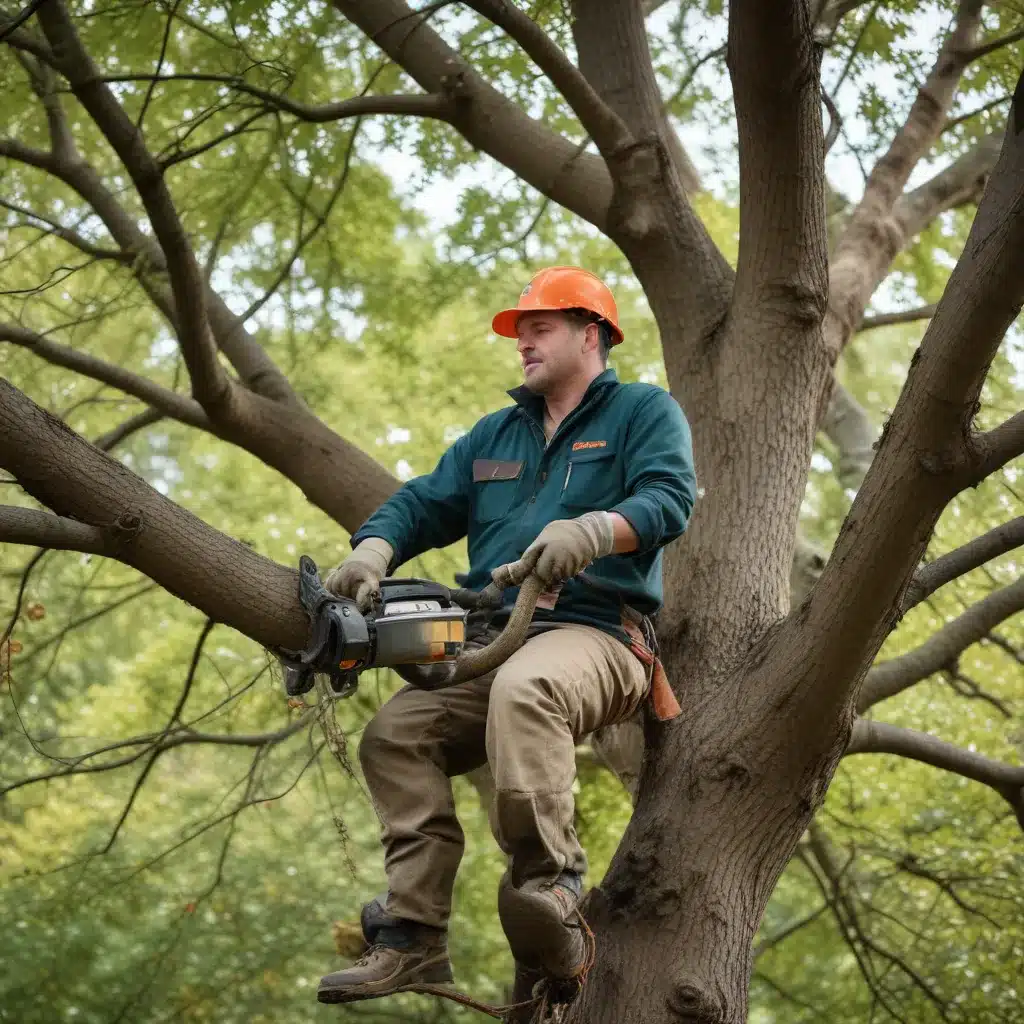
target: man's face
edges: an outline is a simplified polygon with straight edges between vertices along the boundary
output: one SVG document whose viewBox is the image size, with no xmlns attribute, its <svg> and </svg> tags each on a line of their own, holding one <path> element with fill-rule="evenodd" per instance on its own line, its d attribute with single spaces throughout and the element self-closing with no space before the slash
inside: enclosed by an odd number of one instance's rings
<svg viewBox="0 0 1024 1024">
<path fill-rule="evenodd" d="M 532 312 L 521 315 L 517 322 L 518 350 L 523 368 L 525 385 L 535 393 L 546 394 L 564 384 L 585 370 L 585 353 L 587 346 L 587 330 L 575 324 L 559 312 Z"/>
</svg>

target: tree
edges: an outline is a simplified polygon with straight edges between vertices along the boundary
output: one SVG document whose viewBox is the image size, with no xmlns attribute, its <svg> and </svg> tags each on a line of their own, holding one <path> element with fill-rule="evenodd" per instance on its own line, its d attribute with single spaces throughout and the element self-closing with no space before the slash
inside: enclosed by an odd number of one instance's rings
<svg viewBox="0 0 1024 1024">
<path fill-rule="evenodd" d="M 999 472 L 1024 449 L 1024 413 L 985 429 L 976 425 L 986 373 L 1024 300 L 1024 273 L 1014 256 L 1024 244 L 1024 100 L 1019 83 L 1004 131 L 957 135 L 953 107 L 963 77 L 1020 41 L 1020 28 L 976 2 L 962 1 L 924 79 L 850 210 L 830 190 L 823 171 L 826 147 L 843 129 L 836 102 L 821 92 L 821 52 L 846 33 L 864 36 L 880 5 L 737 1 L 730 6 L 726 52 L 738 133 L 740 230 L 735 270 L 697 214 L 694 171 L 669 119 L 644 18 L 661 4 L 574 2 L 571 13 L 479 0 L 462 5 L 477 16 L 465 34 L 499 31 L 544 74 L 543 120 L 505 95 L 429 21 L 445 4 L 414 11 L 399 0 L 339 0 L 299 22 L 307 43 L 341 15 L 389 58 L 361 95 L 319 104 L 293 98 L 349 81 L 351 63 L 324 52 L 306 63 L 296 81 L 239 43 L 230 66 L 199 45 L 203 26 L 152 6 L 131 14 L 123 55 L 138 44 L 148 70 L 108 73 L 94 19 L 49 0 L 7 20 L 3 38 L 36 105 L 0 144 L 15 188 L 6 208 L 46 243 L 20 260 L 41 279 L 24 310 L 11 295 L 0 338 L 139 400 L 146 407 L 113 435 L 92 445 L 6 380 L 0 383 L 0 464 L 34 502 L 5 507 L 0 523 L 3 541 L 99 554 L 130 565 L 202 612 L 271 648 L 299 646 L 306 625 L 295 596 L 295 572 L 206 525 L 102 451 L 159 416 L 174 418 L 248 452 L 295 483 L 311 503 L 351 531 L 397 484 L 373 458 L 324 424 L 247 325 L 255 309 L 234 313 L 211 284 L 222 244 L 243 239 L 245 224 L 199 222 L 174 186 L 175 168 L 206 166 L 213 181 L 218 155 L 265 132 L 271 164 L 280 140 L 352 117 L 429 118 L 446 124 L 445 145 L 484 151 L 544 196 L 606 235 L 624 254 L 658 325 L 667 377 L 693 425 L 702 494 L 691 527 L 670 557 L 660 643 L 685 714 L 672 725 L 648 724 L 634 812 L 608 873 L 587 904 L 602 955 L 572 1013 L 579 1021 L 743 1021 L 756 931 L 778 877 L 801 841 L 844 753 L 889 752 L 988 784 L 1024 817 L 1024 770 L 867 717 L 869 708 L 929 676 L 1024 606 L 1020 582 L 997 590 L 910 654 L 871 665 L 898 619 L 937 588 L 1022 543 L 1019 518 L 919 568 L 938 516 L 958 494 Z M 833 369 L 894 262 L 939 215 L 981 199 L 962 254 L 937 304 L 904 386 L 820 578 L 791 610 L 788 587 L 812 445 L 823 424 L 864 463 L 863 423 L 850 444 L 843 429 L 859 411 L 833 380 Z M 86 274 L 108 265 L 152 304 L 137 322 L 155 336 L 155 313 L 170 324 L 187 371 L 191 395 L 50 337 L 81 326 L 38 295 L 67 274 L 67 245 L 86 257 Z M 314 173 L 295 206 L 304 212 L 285 261 L 262 279 L 256 309 L 317 255 L 309 244 L 328 222 L 339 184 Z M 806 848 L 825 884 L 838 884 L 833 855 L 812 829 Z M 937 151 L 954 159 L 923 184 L 908 189 L 913 174 Z M 187 119 L 154 96 L 178 85 L 182 103 L 209 103 Z M 60 208 L 34 206 L 53 179 L 62 187 Z M 1013 66 L 989 73 L 1006 90 Z M 841 211 L 831 244 L 829 209 Z"/>
</svg>

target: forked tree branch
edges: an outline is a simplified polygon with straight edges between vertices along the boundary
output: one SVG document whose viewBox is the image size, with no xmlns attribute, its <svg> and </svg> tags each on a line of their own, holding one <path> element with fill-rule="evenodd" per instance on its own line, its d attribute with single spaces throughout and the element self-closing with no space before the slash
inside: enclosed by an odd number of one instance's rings
<svg viewBox="0 0 1024 1024">
<path fill-rule="evenodd" d="M 580 69 L 606 104 L 631 127 L 637 142 L 608 162 L 617 190 L 605 231 L 627 256 L 658 319 L 669 380 L 676 381 L 690 353 L 709 343 L 724 321 L 732 297 L 734 273 L 685 194 L 693 181 L 673 127 L 666 117 L 639 0 L 610 4 L 597 0 L 571 0 L 572 28 Z M 675 270 L 668 278 L 663 271 L 667 265 Z"/>
<path fill-rule="evenodd" d="M 165 255 L 155 237 L 140 230 L 134 216 L 129 214 L 104 184 L 99 174 L 76 150 L 70 126 L 52 82 L 49 69 L 38 69 L 33 79 L 33 87 L 43 102 L 48 120 L 52 149 L 49 153 L 28 147 L 12 139 L 0 139 L 0 153 L 53 175 L 79 194 L 100 218 L 121 249 L 142 262 L 136 267 L 137 279 L 151 300 L 177 332 L 177 321 L 173 298 L 156 276 L 167 272 Z M 246 330 L 243 323 L 211 288 L 207 287 L 207 314 L 217 343 L 249 389 L 274 400 L 293 405 L 301 404 L 287 379 L 274 365 L 264 350 Z M 77 238 L 64 234 L 65 241 L 77 244 Z"/>
<path fill-rule="evenodd" d="M 961 75 L 967 63 L 966 55 L 974 43 L 981 25 L 982 0 L 960 0 L 956 25 L 944 41 L 936 60 L 920 88 L 903 125 L 869 175 L 862 198 L 851 216 L 835 250 L 831 264 L 828 319 L 826 336 L 831 354 L 836 357 L 855 329 L 867 303 L 899 248 L 888 236 L 891 230 L 889 217 L 919 161 L 926 155 L 943 130 L 946 116 L 953 102 Z M 888 252 L 878 253 L 880 246 Z"/>
<path fill-rule="evenodd" d="M 603 101 L 590 82 L 570 60 L 543 28 L 507 0 L 466 0 L 466 4 L 504 30 L 524 51 L 544 73 L 567 101 L 587 133 L 606 157 L 613 156 L 633 141 L 632 132 L 623 119 Z"/>
<path fill-rule="evenodd" d="M 472 146 L 485 152 L 549 198 L 604 230 L 612 192 L 612 182 L 602 158 L 582 152 L 580 145 L 553 132 L 498 92 L 426 23 L 427 13 L 412 10 L 403 0 L 332 0 L 333 6 L 398 64 L 428 93 L 448 93 L 457 99 L 457 110 L 450 123 Z"/>
<path fill-rule="evenodd" d="M 933 736 L 891 724 L 864 719 L 857 719 L 844 755 L 871 753 L 887 753 L 918 761 L 987 785 L 1009 802 L 1020 824 L 1024 829 L 1024 767 L 1007 764 L 959 747 Z"/>
<path fill-rule="evenodd" d="M 251 453 L 298 485 L 306 496 L 352 533 L 395 489 L 398 481 L 373 458 L 329 428 L 300 402 L 290 385 L 259 344 L 247 332 L 242 321 L 211 288 L 207 293 L 207 308 L 218 345 L 239 372 L 250 392 L 236 387 L 231 404 L 218 410 L 215 424 L 195 417 L 196 406 L 134 376 L 113 376 L 118 371 L 86 356 L 88 367 L 73 353 L 50 342 L 46 355 L 54 361 L 77 359 L 65 364 L 120 387 L 175 417 L 207 429 Z M 80 157 L 68 161 L 11 140 L 0 140 L 0 153 L 57 176 L 88 202 L 120 246 L 139 255 L 138 277 L 147 294 L 173 325 L 176 319 L 174 303 L 157 277 L 167 269 L 163 252 L 152 237 L 144 234 L 105 186 L 96 171 Z"/>
<path fill-rule="evenodd" d="M 993 529 L 962 546 L 941 556 L 917 571 L 904 597 L 901 610 L 905 613 L 943 586 L 988 562 L 1024 544 L 1024 516 L 1020 516 Z"/>
<path fill-rule="evenodd" d="M 995 131 L 988 134 L 967 153 L 917 188 L 902 195 L 892 206 L 887 215 L 879 221 L 870 239 L 860 239 L 856 265 L 851 262 L 843 271 L 847 296 L 856 294 L 857 309 L 852 301 L 846 311 L 851 329 L 864 330 L 896 323 L 903 323 L 934 313 L 934 305 L 900 314 L 881 314 L 860 319 L 864 306 L 889 272 L 897 255 L 942 212 L 977 201 L 998 157 L 1003 135 L 1002 131 Z M 828 345 L 838 344 L 839 332 L 848 337 L 835 316 L 835 305 L 830 301 L 830 314 L 827 323 Z M 836 260 L 841 263 L 851 257 L 853 248 L 841 252 L 837 249 Z M 852 247 L 857 239 L 851 238 L 849 243 Z"/>
<path fill-rule="evenodd" d="M 967 648 L 980 640 L 1001 623 L 1024 610 L 1024 577 L 1016 582 L 993 592 L 940 629 L 913 651 L 874 665 L 867 674 L 857 704 L 858 710 L 862 711 L 907 689 L 922 680 L 948 666 Z"/>
<path fill-rule="evenodd" d="M 158 164 L 146 147 L 141 131 L 127 115 L 111 91 L 101 80 L 101 72 L 81 43 L 63 0 L 49 0 L 38 11 L 39 22 L 54 53 L 54 63 L 70 84 L 73 92 L 118 155 L 137 189 L 167 262 L 168 275 L 174 297 L 179 343 L 190 373 L 193 395 L 205 408 L 222 406 L 230 394 L 231 384 L 219 361 L 206 312 L 206 290 L 201 271 Z"/>
</svg>

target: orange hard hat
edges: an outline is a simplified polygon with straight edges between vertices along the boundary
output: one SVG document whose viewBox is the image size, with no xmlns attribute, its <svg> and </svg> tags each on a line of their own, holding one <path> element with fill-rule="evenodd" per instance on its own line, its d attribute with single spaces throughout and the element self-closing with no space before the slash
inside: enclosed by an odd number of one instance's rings
<svg viewBox="0 0 1024 1024">
<path fill-rule="evenodd" d="M 524 312 L 584 309 L 600 317 L 611 328 L 611 345 L 622 343 L 623 334 L 617 323 L 617 308 L 611 292 L 605 284 L 592 273 L 577 267 L 557 266 L 543 269 L 534 276 L 524 289 L 515 308 L 505 309 L 494 315 L 491 328 L 499 335 L 512 338 L 517 338 L 516 321 Z"/>
</svg>

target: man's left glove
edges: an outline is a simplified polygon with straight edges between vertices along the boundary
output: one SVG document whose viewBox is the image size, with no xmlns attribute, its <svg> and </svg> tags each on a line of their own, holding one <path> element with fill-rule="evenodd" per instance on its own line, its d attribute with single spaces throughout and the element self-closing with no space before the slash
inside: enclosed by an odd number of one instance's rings
<svg viewBox="0 0 1024 1024">
<path fill-rule="evenodd" d="M 519 586 L 533 571 L 547 585 L 567 580 L 581 572 L 595 559 L 614 553 L 614 524 L 609 512 L 590 512 L 576 518 L 551 521 L 517 561 L 500 566 L 492 572 L 492 578 L 500 587 Z"/>
</svg>

